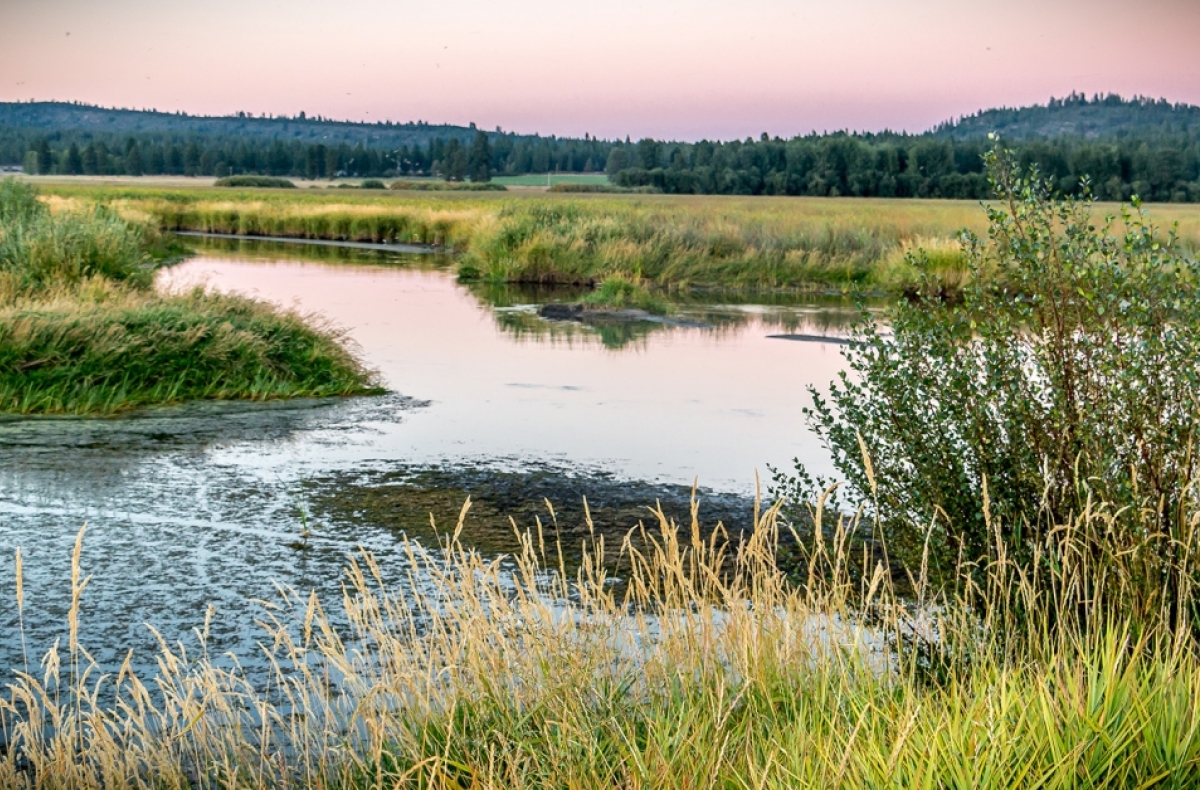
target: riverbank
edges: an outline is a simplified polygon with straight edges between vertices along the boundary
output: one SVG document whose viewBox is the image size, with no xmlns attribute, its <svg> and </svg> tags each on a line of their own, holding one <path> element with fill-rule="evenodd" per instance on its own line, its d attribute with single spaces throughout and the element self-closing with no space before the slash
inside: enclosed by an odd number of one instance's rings
<svg viewBox="0 0 1200 790">
<path fill-rule="evenodd" d="M 445 523 L 440 545 L 405 540 L 402 553 L 411 588 L 388 588 L 379 561 L 365 550 L 350 560 L 342 598 L 321 601 L 306 590 L 281 587 L 265 602 L 257 639 L 273 668 L 269 686 L 250 683 L 238 665 L 205 650 L 208 626 L 197 628 L 192 650 L 162 641 L 153 671 L 124 670 L 109 694 L 94 693 L 94 647 L 77 639 L 76 623 L 88 618 L 88 534 L 80 532 L 70 564 L 72 599 L 61 645 L 50 650 L 45 670 L 19 676 L 0 705 L 0 783 L 7 787 L 227 787 L 234 771 L 238 787 L 673 787 L 840 788 L 941 785 L 997 789 L 1032 784 L 1045 788 L 1190 787 L 1200 780 L 1200 728 L 1195 704 L 1200 676 L 1192 640 L 1172 641 L 1164 623 L 1113 621 L 1091 630 L 1063 613 L 1087 571 L 1068 570 L 1053 580 L 1023 579 L 1005 562 L 989 568 L 979 615 L 952 596 L 934 595 L 916 610 L 879 577 L 861 590 L 845 575 L 843 543 L 810 547 L 822 570 L 797 587 L 774 564 L 775 511 L 765 512 L 741 550 L 651 512 L 641 533 L 649 547 L 642 553 L 584 538 L 580 573 L 557 572 L 557 535 L 548 512 L 542 529 L 520 533 L 518 557 L 493 560 L 458 542 L 461 524 Z M 1006 599 L 1015 594 L 1046 602 L 1034 623 L 1013 620 Z M 612 586 L 603 560 L 623 554 L 625 585 Z"/>
<path fill-rule="evenodd" d="M 956 234 L 964 228 L 981 233 L 986 227 L 985 211 L 973 201 L 622 195 L 414 192 L 360 195 L 309 190 L 230 190 L 55 184 L 46 188 L 53 201 L 68 205 L 101 201 L 130 218 L 143 219 L 164 230 L 430 246 L 454 253 L 461 278 L 507 283 L 595 286 L 608 280 L 645 291 L 690 289 L 783 290 L 869 294 L 904 294 L 928 289 L 954 294 L 969 276 Z M 1200 251 L 1200 206 L 1155 205 L 1154 218 L 1165 226 L 1177 222 L 1184 251 Z M 924 251 L 927 266 L 913 266 L 908 253 Z M 1118 207 L 1100 204 L 1097 210 L 1119 214 Z"/>
<path fill-rule="evenodd" d="M 112 414 L 143 406 L 179 403 L 199 399 L 265 399 L 343 395 L 379 391 L 373 376 L 348 352 L 343 334 L 314 320 L 246 297 L 212 294 L 200 290 L 161 295 L 153 291 L 154 272 L 180 254 L 154 231 L 101 207 L 63 207 L 49 212 L 33 190 L 10 181 L 0 184 L 0 411 L 15 414 Z"/>
</svg>

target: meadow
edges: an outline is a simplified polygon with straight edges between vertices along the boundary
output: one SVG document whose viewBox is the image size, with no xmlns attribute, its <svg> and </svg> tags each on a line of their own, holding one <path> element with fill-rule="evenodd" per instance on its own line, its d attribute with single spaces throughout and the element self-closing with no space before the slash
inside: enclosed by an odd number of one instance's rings
<svg viewBox="0 0 1200 790">
<path fill-rule="evenodd" d="M 595 285 L 610 279 L 654 289 L 796 290 L 868 293 L 903 293 L 932 288 L 953 293 L 962 286 L 967 272 L 957 236 L 963 228 L 982 233 L 988 222 L 981 205 L 972 201 L 518 193 L 476 194 L 394 192 L 386 195 L 352 195 L 342 192 L 134 188 L 54 184 L 46 190 L 57 202 L 75 205 L 101 201 L 127 217 L 171 230 L 437 245 L 457 254 L 460 277 L 494 282 Z M 1188 205 L 1155 206 L 1154 219 L 1165 228 L 1178 221 L 1181 247 L 1192 254 L 1200 248 L 1200 207 Z M 907 254 L 923 250 L 929 265 L 914 267 Z M 1097 204 L 1096 212 L 1120 214 L 1116 204 Z"/>
<path fill-rule="evenodd" d="M 93 205 L 49 212 L 33 190 L 10 180 L 0 184 L 0 411 L 19 414 L 111 414 L 143 406 L 170 404 L 199 399 L 261 399 L 338 395 L 378 391 L 372 377 L 346 349 L 346 337 L 317 320 L 242 297 L 198 292 L 159 295 L 153 291 L 154 271 L 181 253 L 153 229 Z"/>
</svg>

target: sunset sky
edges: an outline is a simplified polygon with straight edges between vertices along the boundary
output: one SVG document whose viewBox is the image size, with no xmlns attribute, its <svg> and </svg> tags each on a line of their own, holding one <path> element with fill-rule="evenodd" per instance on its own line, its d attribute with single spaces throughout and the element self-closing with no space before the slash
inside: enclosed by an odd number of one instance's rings
<svg viewBox="0 0 1200 790">
<path fill-rule="evenodd" d="M 236 112 L 325 115 L 341 119 L 446 122 L 545 134 L 691 139 L 793 134 L 836 129 L 917 131 L 980 108 L 1041 102 L 1073 91 L 1150 95 L 1200 105 L 1200 0 L 699 0 L 508 0 L 270 0 L 0 0 L 0 100 L 77 100 L 95 104 L 212 114 Z"/>
</svg>

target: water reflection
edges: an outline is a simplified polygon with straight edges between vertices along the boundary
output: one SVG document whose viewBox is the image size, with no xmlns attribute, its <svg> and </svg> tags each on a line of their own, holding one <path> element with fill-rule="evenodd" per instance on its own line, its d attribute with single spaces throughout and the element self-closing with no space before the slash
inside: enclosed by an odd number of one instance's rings
<svg viewBox="0 0 1200 790">
<path fill-rule="evenodd" d="M 544 293 L 468 290 L 436 259 L 361 251 L 285 248 L 214 241 L 195 258 L 161 274 L 163 288 L 205 284 L 321 314 L 347 329 L 368 364 L 378 370 L 394 396 L 271 404 L 200 404 L 106 420 L 12 420 L 0 422 L 0 560 L 7 568 L 18 545 L 26 556 L 26 599 L 32 663 L 65 630 L 71 547 L 81 524 L 90 524 L 83 562 L 94 578 L 85 599 L 82 638 L 106 666 L 119 663 L 128 648 L 147 660 L 155 643 L 143 623 L 153 623 L 169 641 L 185 638 L 214 604 L 214 649 L 254 655 L 253 603 L 280 582 L 336 599 L 346 555 L 362 545 L 377 553 L 390 579 L 403 579 L 406 563 L 396 538 L 401 532 L 427 540 L 430 511 L 445 523 L 469 493 L 481 503 L 467 535 L 483 550 L 510 547 L 508 516 L 529 527 L 543 495 L 555 502 L 564 531 L 581 530 L 583 496 L 618 530 L 629 527 L 657 499 L 684 516 L 691 482 L 698 478 L 712 517 L 744 529 L 757 471 L 798 457 L 820 474 L 828 472 L 829 460 L 799 415 L 810 384 L 825 385 L 843 365 L 838 347 L 827 343 L 788 343 L 767 337 L 782 330 L 836 335 L 857 312 L 843 300 L 767 297 L 754 304 L 729 295 L 680 302 L 674 314 L 707 325 L 705 329 L 643 321 L 604 328 L 541 320 L 535 310 Z M 0 668 L 21 665 L 11 571 L 0 576 Z M 296 551 L 303 512 L 312 516 L 311 549 Z"/>
</svg>

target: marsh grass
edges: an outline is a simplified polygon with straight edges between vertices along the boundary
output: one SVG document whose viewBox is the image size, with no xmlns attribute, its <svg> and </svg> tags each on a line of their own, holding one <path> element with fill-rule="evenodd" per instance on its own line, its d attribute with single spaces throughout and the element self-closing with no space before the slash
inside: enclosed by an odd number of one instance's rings
<svg viewBox="0 0 1200 790">
<path fill-rule="evenodd" d="M 263 400 L 296 397 L 319 397 L 379 392 L 372 376 L 347 349 L 347 337 L 311 316 L 281 311 L 269 304 L 239 296 L 194 291 L 169 295 L 138 292 L 96 278 L 77 288 L 42 295 L 36 302 L 21 302 L 0 308 L 0 411 L 21 414 L 111 414 L 143 406 L 172 404 L 205 399 Z"/>
<path fill-rule="evenodd" d="M 216 664 L 205 652 L 161 642 L 156 677 L 138 677 L 127 662 L 115 675 L 102 674 L 76 636 L 88 579 L 82 570 L 83 533 L 73 555 L 67 644 L 49 649 L 35 674 L 18 672 L 0 708 L 0 726 L 9 746 L 0 759 L 0 783 L 7 787 L 587 788 L 644 787 L 860 788 L 864 787 L 1059 788 L 1193 787 L 1200 778 L 1200 669 L 1190 629 L 1175 629 L 1161 613 L 1110 606 L 1126 592 L 1128 554 L 1105 555 L 1107 509 L 1097 502 L 1060 527 L 1046 547 L 1061 559 L 1047 576 L 1027 577 L 997 549 L 982 578 L 966 572 L 963 587 L 934 590 L 914 568 L 910 598 L 900 598 L 883 565 L 855 579 L 848 573 L 857 535 L 872 525 L 824 512 L 820 501 L 804 567 L 786 574 L 777 563 L 778 510 L 767 509 L 747 535 L 728 540 L 721 529 L 703 539 L 694 507 L 691 524 L 675 525 L 657 510 L 620 547 L 589 539 L 577 570 L 562 563 L 552 516 L 522 534 L 518 557 L 483 558 L 459 541 L 469 500 L 454 531 L 437 546 L 403 542 L 408 571 L 400 589 L 386 586 L 386 573 L 367 552 L 350 558 L 338 617 L 311 594 L 285 588 L 263 608 L 261 643 L 275 675 L 268 687 L 255 687 L 238 667 Z M 1088 618 L 1010 619 L 1013 599 L 1054 599 L 1056 613 L 1089 610 Z M 605 570 L 615 553 L 628 570 L 616 585 Z"/>
<path fill-rule="evenodd" d="M 401 192 L 375 196 L 302 190 L 286 193 L 245 192 L 219 195 L 204 189 L 183 190 L 54 186 L 57 196 L 105 200 L 124 215 L 146 218 L 163 229 L 369 241 L 396 241 L 438 245 L 460 253 L 459 266 L 464 276 L 500 282 L 592 285 L 614 276 L 658 288 L 779 289 L 894 293 L 911 292 L 927 279 L 912 266 L 906 253 L 918 246 L 930 251 L 928 272 L 943 280 L 944 291 L 960 289 L 966 275 L 965 259 L 956 237 L 963 228 L 982 233 L 988 220 L 977 203 L 965 201 L 652 196 L 648 195 Z M 1182 247 L 1193 253 L 1200 248 L 1200 207 L 1171 207 L 1161 215 L 1164 222 L 1179 221 Z"/>
<path fill-rule="evenodd" d="M 19 414 L 111 414 L 142 406 L 170 404 L 199 399 L 265 399 L 379 392 L 375 379 L 347 349 L 347 337 L 317 320 L 246 298 L 202 293 L 157 295 L 152 289 L 154 272 L 173 251 L 154 230 L 102 206 L 59 203 L 48 208 L 31 188 L 10 180 L 0 185 L 0 411 Z"/>
</svg>

